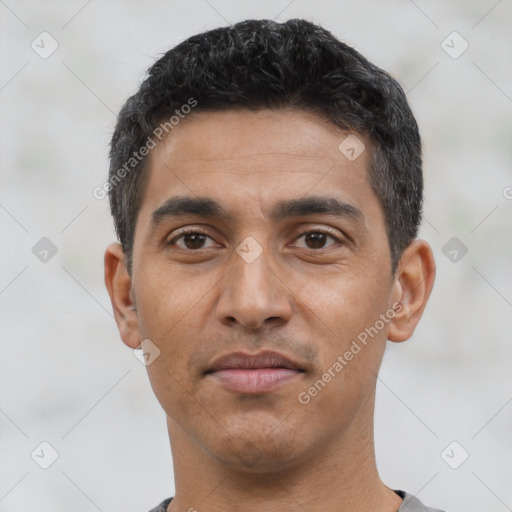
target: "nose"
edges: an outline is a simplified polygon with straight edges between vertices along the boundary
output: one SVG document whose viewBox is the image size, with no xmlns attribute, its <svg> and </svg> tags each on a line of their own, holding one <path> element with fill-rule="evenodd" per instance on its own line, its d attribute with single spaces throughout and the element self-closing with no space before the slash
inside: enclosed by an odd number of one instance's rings
<svg viewBox="0 0 512 512">
<path fill-rule="evenodd" d="M 225 277 L 221 294 L 217 307 L 218 320 L 225 325 L 232 326 L 237 324 L 251 330 L 262 328 L 267 323 L 274 323 L 278 326 L 283 325 L 290 320 L 292 311 L 290 300 L 291 293 L 277 270 L 270 267 L 271 262 L 264 250 L 254 261 L 250 262 L 245 260 L 237 254 L 234 254 L 234 262 L 231 269 Z"/>
</svg>

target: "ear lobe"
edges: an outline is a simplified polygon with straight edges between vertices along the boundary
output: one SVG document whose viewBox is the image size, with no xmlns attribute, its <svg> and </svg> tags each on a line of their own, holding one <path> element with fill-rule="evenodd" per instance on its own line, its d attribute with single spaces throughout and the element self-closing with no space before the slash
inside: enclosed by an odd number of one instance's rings
<svg viewBox="0 0 512 512">
<path fill-rule="evenodd" d="M 424 311 L 434 284 L 435 276 L 435 263 L 432 251 L 429 245 L 426 241 L 418 239 L 412 242 L 404 251 L 397 269 L 394 293 L 395 301 L 400 304 L 395 310 L 395 315 L 390 324 L 388 332 L 388 340 L 396 342 L 401 342 L 410 338 Z"/>
<path fill-rule="evenodd" d="M 104 259 L 104 278 L 106 287 L 109 294 L 113 309 L 114 315 L 120 335 L 124 343 L 129 347 L 133 349 L 140 347 L 140 337 L 139 333 L 137 312 L 132 287 L 132 281 L 125 264 L 125 257 L 122 247 L 119 243 L 113 243 L 108 246 L 105 252 Z"/>
</svg>

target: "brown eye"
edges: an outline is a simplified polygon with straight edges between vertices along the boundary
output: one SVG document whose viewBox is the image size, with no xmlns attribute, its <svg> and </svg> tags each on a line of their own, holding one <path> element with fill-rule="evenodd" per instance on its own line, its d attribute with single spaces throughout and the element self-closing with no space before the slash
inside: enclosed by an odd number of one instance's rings
<svg viewBox="0 0 512 512">
<path fill-rule="evenodd" d="M 189 232 L 178 236 L 172 239 L 169 243 L 169 245 L 176 245 L 180 248 L 186 250 L 190 250 L 192 251 L 201 249 L 206 248 L 204 244 L 207 239 L 213 240 L 207 235 L 203 233 L 199 232 Z"/>
<path fill-rule="evenodd" d="M 304 238 L 305 245 L 300 248 L 313 249 L 323 249 L 329 247 L 334 244 L 332 244 L 325 246 L 328 239 L 334 240 L 334 243 L 341 242 L 336 238 L 327 232 L 321 231 L 311 231 L 301 235 L 298 239 Z"/>
</svg>

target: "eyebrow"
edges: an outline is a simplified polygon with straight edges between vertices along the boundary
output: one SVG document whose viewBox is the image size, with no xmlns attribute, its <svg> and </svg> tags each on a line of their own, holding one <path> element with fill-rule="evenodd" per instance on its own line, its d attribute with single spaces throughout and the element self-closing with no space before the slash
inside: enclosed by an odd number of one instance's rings
<svg viewBox="0 0 512 512">
<path fill-rule="evenodd" d="M 272 221 L 278 221 L 292 217 L 319 214 L 335 217 L 348 218 L 355 221 L 360 221 L 364 218 L 362 211 L 350 204 L 333 197 L 314 196 L 277 202 L 271 210 L 269 217 Z M 203 197 L 177 196 L 168 199 L 156 210 L 151 215 L 152 232 L 156 229 L 160 223 L 167 219 L 190 215 L 211 218 L 216 218 L 227 221 L 233 219 L 233 215 L 226 210 L 221 204 L 212 198 Z"/>
</svg>

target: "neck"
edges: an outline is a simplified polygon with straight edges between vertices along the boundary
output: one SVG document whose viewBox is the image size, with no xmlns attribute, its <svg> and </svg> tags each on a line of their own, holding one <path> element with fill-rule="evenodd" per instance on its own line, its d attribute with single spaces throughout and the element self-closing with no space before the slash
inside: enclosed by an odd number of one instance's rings
<svg viewBox="0 0 512 512">
<path fill-rule="evenodd" d="M 322 447 L 317 447 L 308 454 L 302 454 L 292 467 L 275 471 L 264 470 L 260 471 L 255 468 L 250 472 L 228 467 L 213 457 L 194 442 L 168 417 L 168 423 L 173 459 L 176 488 L 175 495 L 168 512 L 187 511 L 229 512 L 243 508 L 245 512 L 268 510 L 279 512 L 290 512 L 303 509 L 312 512 L 323 512 L 327 510 L 336 510 L 340 512 L 396 512 L 401 505 L 401 498 L 381 482 L 376 468 L 373 437 L 373 406 L 368 407 L 362 418 L 355 419 L 345 432 L 333 439 L 327 439 Z"/>
</svg>

